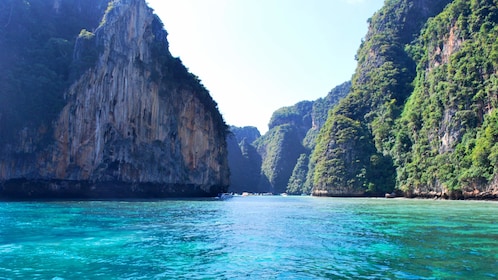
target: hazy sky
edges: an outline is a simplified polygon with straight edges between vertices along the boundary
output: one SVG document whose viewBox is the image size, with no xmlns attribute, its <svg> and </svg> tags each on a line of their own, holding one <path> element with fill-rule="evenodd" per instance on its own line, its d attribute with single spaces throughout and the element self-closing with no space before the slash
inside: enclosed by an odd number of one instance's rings
<svg viewBox="0 0 498 280">
<path fill-rule="evenodd" d="M 161 18 L 169 35 L 170 50 L 174 56 L 179 57 L 192 73 L 198 76 L 216 102 L 225 120 L 229 125 L 242 126 L 256 126 L 262 134 L 268 130 L 267 125 L 273 112 L 279 108 L 292 105 L 303 100 L 313 100 L 325 96 L 335 86 L 350 79 L 356 66 L 355 54 L 368 28 L 367 19 L 382 6 L 384 0 L 148 0 L 149 4 Z"/>
</svg>

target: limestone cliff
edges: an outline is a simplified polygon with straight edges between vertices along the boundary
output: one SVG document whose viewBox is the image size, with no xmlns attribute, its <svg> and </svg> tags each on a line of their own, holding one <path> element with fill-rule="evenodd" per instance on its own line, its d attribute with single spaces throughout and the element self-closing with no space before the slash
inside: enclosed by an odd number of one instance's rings
<svg viewBox="0 0 498 280">
<path fill-rule="evenodd" d="M 168 50 L 167 34 L 158 18 L 143 0 L 117 0 L 111 1 L 99 27 L 94 32 L 82 31 L 76 43 L 74 52 L 73 73 L 75 81 L 65 93 L 65 105 L 52 125 L 53 139 L 47 143 L 41 143 L 38 136 L 40 128 L 26 128 L 17 143 L 8 143 L 0 160 L 0 178 L 2 182 L 2 194 L 8 196 L 143 197 L 187 196 L 210 196 L 227 190 L 229 178 L 225 135 L 227 128 L 214 102 L 197 78 L 184 67 L 179 59 L 172 57 Z"/>
<path fill-rule="evenodd" d="M 313 194 L 331 196 L 384 195 L 393 191 L 409 197 L 494 199 L 498 198 L 498 90 L 498 0 L 442 0 L 438 1 L 422 0 L 385 1 L 384 7 L 369 20 L 370 28 L 357 54 L 358 66 L 353 80 L 351 93 L 332 111 L 319 135 L 310 166 L 316 165 L 313 172 Z"/>
<path fill-rule="evenodd" d="M 316 147 L 313 153 L 311 162 L 316 168 L 312 170 L 313 194 L 317 195 L 338 196 L 381 195 L 394 190 L 396 182 L 396 171 L 391 154 L 392 143 L 397 136 L 393 129 L 405 103 L 413 89 L 412 82 L 416 75 L 416 64 L 408 51 L 412 42 L 416 39 L 427 20 L 441 12 L 450 0 L 433 1 L 427 0 L 401 0 L 397 1 L 386 1 L 384 5 L 369 21 L 369 30 L 357 53 L 358 66 L 352 80 L 351 92 L 331 113 L 317 139 Z"/>
<path fill-rule="evenodd" d="M 498 67 L 498 1 L 475 1 L 453 0 L 442 13 L 427 22 L 427 26 L 422 32 L 418 43 L 414 48 L 417 52 L 419 73 L 414 81 L 415 89 L 405 107 L 401 121 L 409 129 L 399 129 L 401 137 L 395 146 L 405 145 L 396 158 L 400 165 L 398 173 L 399 180 L 398 185 L 408 196 L 498 199 L 497 144 L 498 139 L 496 86 Z"/>
</svg>

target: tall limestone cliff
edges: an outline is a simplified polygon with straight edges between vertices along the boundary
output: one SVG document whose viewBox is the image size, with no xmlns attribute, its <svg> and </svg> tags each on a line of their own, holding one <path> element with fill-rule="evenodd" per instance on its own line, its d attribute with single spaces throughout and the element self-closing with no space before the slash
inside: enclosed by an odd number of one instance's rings
<svg viewBox="0 0 498 280">
<path fill-rule="evenodd" d="M 414 82 L 415 88 L 405 107 L 397 129 L 398 136 L 392 153 L 397 163 L 397 187 L 410 196 L 466 198 L 498 198 L 498 129 L 497 125 L 498 89 L 497 85 L 498 61 L 498 0 L 478 0 L 470 1 L 454 0 L 443 12 L 428 22 L 417 43 L 413 45 L 412 51 L 418 63 L 418 74 Z"/>
<path fill-rule="evenodd" d="M 397 190 L 408 196 L 464 198 L 498 198 L 498 150 L 495 144 L 498 140 L 496 84 L 498 49 L 497 41 L 498 5 L 497 0 L 443 0 L 439 1 L 419 0 L 390 0 L 371 18 L 369 31 L 357 54 L 358 66 L 353 79 L 352 91 L 332 112 L 320 134 L 311 161 L 316 167 L 313 173 L 313 194 L 326 196 L 377 195 Z"/>
<path fill-rule="evenodd" d="M 416 64 L 405 49 L 417 37 L 428 18 L 438 14 L 449 1 L 407 0 L 386 1 L 384 7 L 369 20 L 369 30 L 357 54 L 358 65 L 353 79 L 352 92 L 336 108 L 327 121 L 317 141 L 317 146 L 312 157 L 312 163 L 316 166 L 313 176 L 313 194 L 326 196 L 375 195 L 391 192 L 395 186 L 395 169 L 392 158 L 389 152 L 392 141 L 391 131 L 406 99 L 411 94 Z"/>
<path fill-rule="evenodd" d="M 178 58 L 172 57 L 168 50 L 167 34 L 160 20 L 147 5 L 144 0 L 118 0 L 109 2 L 106 12 L 95 32 L 81 31 L 75 45 L 70 78 L 75 79 L 64 93 L 64 104 L 48 128 L 46 123 L 35 126 L 28 123 L 20 130 L 6 132 L 16 134 L 16 142 L 9 141 L 3 144 L 0 165 L 1 194 L 5 196 L 86 197 L 154 197 L 177 196 L 210 196 L 227 190 L 229 183 L 226 137 L 227 127 L 218 111 L 217 106 L 199 80 L 186 69 Z M 50 132 L 48 136 L 40 137 L 46 131 Z"/>
</svg>

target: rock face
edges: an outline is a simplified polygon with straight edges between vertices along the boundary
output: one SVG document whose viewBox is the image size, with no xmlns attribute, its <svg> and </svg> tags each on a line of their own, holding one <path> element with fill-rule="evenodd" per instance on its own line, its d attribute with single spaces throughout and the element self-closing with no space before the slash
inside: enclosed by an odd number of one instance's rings
<svg viewBox="0 0 498 280">
<path fill-rule="evenodd" d="M 90 63 L 91 67 L 82 73 L 65 93 L 66 104 L 53 124 L 53 141 L 43 145 L 37 141 L 38 129 L 26 128 L 18 143 L 9 143 L 7 151 L 0 159 L 1 194 L 5 196 L 82 197 L 156 197 L 179 196 L 211 196 L 227 190 L 229 183 L 229 175 L 225 135 L 227 128 L 214 102 L 195 76 L 189 73 L 179 59 L 172 57 L 168 50 L 167 34 L 158 18 L 143 0 L 122 0 L 111 2 L 101 23 L 94 33 L 82 32 L 76 43 L 74 54 L 74 62 Z"/>
<path fill-rule="evenodd" d="M 229 190 L 231 192 L 241 193 L 246 192 L 263 192 L 264 190 L 258 189 L 261 169 L 261 157 L 257 152 L 255 147 L 250 144 L 260 137 L 261 137 L 260 133 L 256 127 L 237 127 L 231 126 L 230 129 L 231 132 L 227 138 L 228 150 L 228 159 L 231 175 L 231 182 Z"/>
<path fill-rule="evenodd" d="M 429 18 L 441 12 L 450 0 L 439 1 L 417 0 L 402 0 L 398 1 L 386 1 L 384 7 L 369 20 L 369 30 L 357 53 L 358 65 L 353 79 L 351 92 L 331 114 L 318 138 L 311 164 L 315 166 L 313 177 L 313 195 L 340 196 L 379 195 L 392 192 L 395 187 L 396 172 L 391 155 L 392 143 L 396 136 L 391 134 L 405 102 L 413 90 L 412 83 L 416 75 L 416 64 L 405 48 L 417 37 L 421 29 Z"/>
<path fill-rule="evenodd" d="M 310 166 L 314 166 L 313 177 L 313 195 L 350 196 L 366 195 L 383 196 L 394 191 L 409 197 L 494 199 L 498 198 L 498 104 L 497 94 L 498 52 L 498 1 L 470 0 L 400 0 L 387 2 L 369 21 L 370 28 L 357 54 L 358 65 L 353 79 L 351 93 L 333 109 L 319 135 Z"/>
</svg>

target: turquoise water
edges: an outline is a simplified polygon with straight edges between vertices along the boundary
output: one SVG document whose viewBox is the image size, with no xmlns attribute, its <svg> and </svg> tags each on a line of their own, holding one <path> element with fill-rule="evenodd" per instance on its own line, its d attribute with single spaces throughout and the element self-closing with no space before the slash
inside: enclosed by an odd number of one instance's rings
<svg viewBox="0 0 498 280">
<path fill-rule="evenodd" d="M 0 202 L 0 279 L 498 279 L 498 202 L 409 200 L 399 199 L 348 199 L 297 197 L 235 197 L 227 201 L 204 200 L 127 201 L 15 202 Z"/>
</svg>

